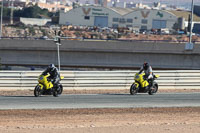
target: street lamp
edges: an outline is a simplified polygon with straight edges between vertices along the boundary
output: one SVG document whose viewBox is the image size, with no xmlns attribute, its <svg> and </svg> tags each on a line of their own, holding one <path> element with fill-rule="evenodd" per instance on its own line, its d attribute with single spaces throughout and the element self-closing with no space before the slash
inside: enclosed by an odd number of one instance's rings
<svg viewBox="0 0 200 133">
<path fill-rule="evenodd" d="M 59 50 L 60 52 L 59 47 L 61 44 L 59 43 L 55 43 L 57 44 L 57 48 L 58 58 L 58 68 L 60 73 L 60 53 Z"/>
<path fill-rule="evenodd" d="M 54 42 L 56 43 L 57 47 L 57 52 L 58 56 L 57 54 L 58 58 L 58 69 L 60 73 L 60 52 L 59 47 L 61 44 L 60 37 L 61 31 L 58 31 L 58 35 L 55 29 L 55 35 Z"/>
<path fill-rule="evenodd" d="M 58 55 L 58 69 L 60 73 L 60 51 L 59 47 L 61 44 L 60 43 L 56 43 L 57 47 Z"/>
<path fill-rule="evenodd" d="M 194 45 L 193 47 L 194 44 L 192 42 L 192 36 L 193 22 L 193 16 L 194 4 L 193 0 L 192 0 L 191 9 L 191 13 L 190 26 L 190 30 L 189 39 L 189 43 L 186 43 L 185 48 L 185 50 L 193 50 Z M 188 24 L 188 26 L 189 26 L 189 25 Z"/>
</svg>

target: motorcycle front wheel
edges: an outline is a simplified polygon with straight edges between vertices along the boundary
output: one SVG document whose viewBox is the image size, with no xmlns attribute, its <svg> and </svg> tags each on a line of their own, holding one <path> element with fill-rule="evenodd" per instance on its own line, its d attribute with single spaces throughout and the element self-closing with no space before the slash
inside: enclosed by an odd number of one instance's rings
<svg viewBox="0 0 200 133">
<path fill-rule="evenodd" d="M 58 91 L 59 96 L 60 95 L 61 95 L 63 91 L 63 87 L 60 83 Z"/>
<path fill-rule="evenodd" d="M 138 90 L 138 89 L 135 84 L 132 84 L 130 88 L 130 94 L 133 95 L 137 94 Z"/>
<path fill-rule="evenodd" d="M 155 94 L 158 90 L 158 86 L 155 82 L 152 87 L 150 89 L 148 93 L 150 95 L 151 95 Z"/>
<path fill-rule="evenodd" d="M 58 92 L 56 88 L 53 88 L 53 95 L 54 97 L 58 97 Z"/>
<path fill-rule="evenodd" d="M 37 85 L 34 90 L 34 95 L 35 97 L 39 97 L 41 94 L 40 90 L 41 90 L 39 85 Z"/>
<path fill-rule="evenodd" d="M 59 83 L 58 88 L 53 88 L 53 96 L 56 97 L 57 97 L 62 94 L 63 88 L 61 84 L 60 85 Z"/>
</svg>

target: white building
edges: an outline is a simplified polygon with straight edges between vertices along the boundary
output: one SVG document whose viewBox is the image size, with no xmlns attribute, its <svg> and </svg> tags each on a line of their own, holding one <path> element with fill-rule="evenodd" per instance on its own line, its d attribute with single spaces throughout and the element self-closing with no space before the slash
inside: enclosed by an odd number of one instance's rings
<svg viewBox="0 0 200 133">
<path fill-rule="evenodd" d="M 46 3 L 48 1 L 44 0 L 38 0 L 38 2 L 42 3 Z"/>
<path fill-rule="evenodd" d="M 35 25 L 42 26 L 46 24 L 47 22 L 51 22 L 51 19 L 46 19 L 32 18 L 24 18 L 20 17 L 20 22 L 24 23 L 26 25 Z"/>
<path fill-rule="evenodd" d="M 108 8 L 97 6 L 82 6 L 84 7 L 79 7 L 71 10 L 65 13 L 61 11 L 60 14 L 59 20 L 59 24 L 66 25 L 70 24 L 71 25 L 87 26 L 91 26 L 108 27 L 112 27 L 112 21 L 113 21 L 111 16 L 114 16 L 120 18 L 121 16 L 120 14 Z"/>
<path fill-rule="evenodd" d="M 176 22 L 177 22 L 177 17 L 173 14 L 169 12 L 164 10 L 146 9 L 140 9 L 131 12 L 123 16 L 126 20 L 126 23 L 122 24 L 124 25 L 119 25 L 125 27 L 137 27 L 144 30 L 157 29 L 167 28 L 171 30 Z"/>
<path fill-rule="evenodd" d="M 119 8 L 108 8 L 97 6 L 82 6 L 84 7 L 79 7 L 71 10 L 65 13 L 61 11 L 60 13 L 59 24 L 64 25 L 90 26 L 109 27 L 129 27 L 142 29 L 146 30 L 155 29 L 167 28 L 170 30 L 172 29 L 174 25 L 177 21 L 177 17 L 173 14 L 165 10 L 145 9 L 141 9 L 137 8 L 133 9 Z"/>
</svg>

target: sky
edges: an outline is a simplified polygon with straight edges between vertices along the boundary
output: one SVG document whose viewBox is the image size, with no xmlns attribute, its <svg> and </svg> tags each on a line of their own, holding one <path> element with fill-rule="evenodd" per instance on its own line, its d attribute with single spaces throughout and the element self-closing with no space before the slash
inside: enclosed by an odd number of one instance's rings
<svg viewBox="0 0 200 133">
<path fill-rule="evenodd" d="M 131 2 L 138 3 L 140 2 L 144 4 L 152 4 L 154 2 L 160 2 L 161 4 L 174 5 L 180 7 L 180 6 L 188 8 L 192 7 L 191 6 L 192 0 L 120 0 L 118 1 L 127 2 Z M 194 2 L 194 4 L 199 5 L 200 5 L 200 0 L 193 0 Z M 93 3 L 94 0 L 88 0 L 89 2 Z M 87 0 L 79 0 L 79 1 L 84 2 Z M 70 0 L 73 1 L 75 0 Z"/>
<path fill-rule="evenodd" d="M 178 7 L 182 6 L 187 8 L 191 8 L 192 0 L 125 0 L 123 1 L 128 1 L 128 2 L 132 1 L 136 2 L 134 1 L 145 3 L 147 3 L 160 2 L 161 4 L 174 5 Z M 193 0 L 194 4 L 199 5 L 200 5 L 200 0 Z"/>
</svg>

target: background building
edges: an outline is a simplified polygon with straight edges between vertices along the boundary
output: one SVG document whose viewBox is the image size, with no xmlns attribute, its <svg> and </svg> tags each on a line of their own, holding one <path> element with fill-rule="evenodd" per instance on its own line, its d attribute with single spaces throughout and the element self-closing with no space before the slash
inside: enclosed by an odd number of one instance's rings
<svg viewBox="0 0 200 133">
<path fill-rule="evenodd" d="M 66 13 L 62 12 L 60 13 L 60 17 L 59 24 L 66 25 L 66 24 L 77 25 L 89 26 L 110 27 L 136 27 L 142 29 L 148 30 L 153 28 L 154 29 L 167 28 L 172 29 L 174 24 L 177 22 L 177 17 L 173 14 L 167 11 L 162 10 L 142 9 L 135 9 L 115 8 L 108 8 L 97 6 L 85 6 L 74 9 L 73 9 Z"/>
<path fill-rule="evenodd" d="M 194 5 L 194 14 L 198 15 L 199 17 L 200 15 L 200 5 Z"/>
<path fill-rule="evenodd" d="M 24 18 L 20 17 L 20 22 L 24 23 L 26 25 L 32 25 L 43 26 L 47 24 L 47 22 L 51 22 L 51 19 L 46 19 L 42 18 L 44 19 L 36 18 Z"/>
<path fill-rule="evenodd" d="M 99 5 L 105 7 L 107 7 L 107 0 L 94 0 L 94 4 Z"/>
<path fill-rule="evenodd" d="M 59 24 L 66 25 L 72 25 L 87 26 L 91 26 L 108 27 L 112 27 L 112 23 L 113 19 L 111 18 L 116 17 L 120 18 L 121 16 L 120 14 L 108 8 L 97 6 L 82 6 L 84 7 L 79 7 L 71 10 L 66 13 L 65 14 L 62 10 L 60 13 L 59 22 Z M 111 17 L 112 16 L 114 17 Z"/>
<path fill-rule="evenodd" d="M 98 6 L 83 6 L 71 10 L 65 13 L 62 10 L 60 13 L 59 24 L 64 25 L 88 26 L 108 27 L 112 27 L 116 28 L 119 27 L 123 27 L 136 28 L 142 30 L 161 29 L 165 28 L 170 30 L 175 29 L 184 30 L 185 26 L 183 25 L 188 19 L 188 15 L 191 13 L 187 11 L 171 11 L 156 9 L 133 8 L 109 8 Z M 194 15 L 194 21 L 200 21 L 200 17 Z"/>
<path fill-rule="evenodd" d="M 72 6 L 68 6 L 60 4 L 54 3 L 53 4 L 49 3 L 37 3 L 40 8 L 44 9 L 48 9 L 48 11 L 53 12 L 55 12 L 62 9 L 65 13 L 66 12 L 72 9 Z"/>
<path fill-rule="evenodd" d="M 164 10 L 148 9 L 138 9 L 140 10 L 135 10 L 123 16 L 125 20 L 124 24 L 120 23 L 119 24 L 120 26 L 125 27 L 136 27 L 142 30 L 160 29 L 166 28 L 170 30 L 172 30 L 174 25 L 177 21 L 177 17 L 173 14 L 169 12 Z"/>
</svg>

